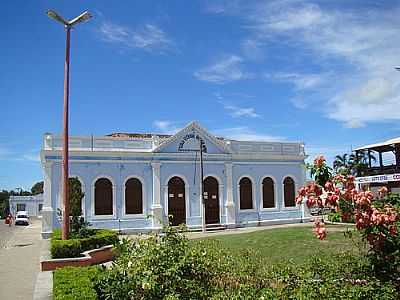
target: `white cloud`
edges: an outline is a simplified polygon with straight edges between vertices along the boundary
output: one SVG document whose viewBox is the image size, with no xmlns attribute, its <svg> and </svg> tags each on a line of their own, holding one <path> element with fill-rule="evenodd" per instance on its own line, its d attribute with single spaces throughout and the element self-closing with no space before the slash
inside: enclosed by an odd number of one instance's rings
<svg viewBox="0 0 400 300">
<path fill-rule="evenodd" d="M 211 65 L 194 72 L 195 77 L 200 80 L 218 84 L 224 84 L 230 82 L 246 79 L 250 77 L 250 74 L 242 70 L 242 63 L 243 59 L 236 55 L 231 55 Z"/>
<path fill-rule="evenodd" d="M 238 16 L 244 20 L 249 31 L 248 38 L 263 43 L 268 47 L 268 43 L 286 43 L 288 49 L 307 54 L 312 66 L 321 69 L 323 74 L 329 72 L 329 80 L 323 80 L 317 75 L 298 72 L 277 74 L 271 76 L 281 75 L 280 80 L 291 82 L 297 92 L 302 91 L 301 98 L 307 98 L 310 89 L 320 89 L 318 106 L 327 117 L 337 120 L 349 127 L 358 127 L 370 122 L 400 121 L 400 75 L 393 68 L 400 63 L 400 43 L 397 17 L 400 11 L 398 3 L 388 2 L 387 6 L 374 6 L 374 10 L 369 5 L 338 6 L 328 5 L 322 1 L 317 4 L 299 0 L 285 1 L 241 2 L 240 8 L 227 5 L 223 8 L 220 7 L 218 13 Z"/>
<path fill-rule="evenodd" d="M 40 162 L 40 154 L 38 153 L 27 153 L 22 156 L 22 160 L 37 162 Z"/>
<path fill-rule="evenodd" d="M 243 127 L 235 127 L 218 129 L 211 131 L 216 135 L 235 140 L 252 141 L 281 141 L 285 140 L 285 138 L 280 136 L 276 136 L 263 133 L 257 132 L 245 126 Z"/>
<path fill-rule="evenodd" d="M 312 89 L 317 87 L 323 83 L 326 75 L 322 74 L 309 74 L 289 73 L 280 72 L 273 74 L 267 74 L 269 73 L 264 74 L 265 78 L 274 80 L 278 81 L 287 82 L 293 84 L 297 90 L 301 90 Z"/>
<path fill-rule="evenodd" d="M 251 60 L 257 61 L 262 60 L 265 56 L 265 52 L 263 48 L 263 43 L 255 39 L 245 39 L 245 40 L 241 42 L 241 49 L 245 57 Z"/>
<path fill-rule="evenodd" d="M 181 129 L 175 126 L 174 122 L 165 120 L 156 120 L 153 122 L 153 126 L 159 130 L 164 134 L 169 134 L 173 135 L 174 134 L 180 130 Z"/>
<path fill-rule="evenodd" d="M 219 102 L 224 106 L 225 111 L 226 109 L 230 115 L 235 118 L 244 117 L 257 118 L 261 118 L 261 117 L 257 112 L 256 114 L 255 108 L 251 107 L 240 107 L 233 105 L 227 104 L 223 102 Z"/>
<path fill-rule="evenodd" d="M 299 109 L 303 109 L 307 108 L 307 102 L 303 97 L 299 96 L 296 96 L 292 98 L 291 97 L 290 101 L 295 107 Z"/>
<path fill-rule="evenodd" d="M 122 26 L 111 22 L 103 22 L 100 27 L 99 31 L 103 40 L 111 43 L 115 43 L 123 45 L 130 48 L 136 48 L 148 50 L 165 50 L 169 48 L 173 45 L 172 41 L 162 29 L 157 26 L 153 24 L 145 24 L 142 26 L 135 29 L 132 29 L 126 26 Z"/>
</svg>

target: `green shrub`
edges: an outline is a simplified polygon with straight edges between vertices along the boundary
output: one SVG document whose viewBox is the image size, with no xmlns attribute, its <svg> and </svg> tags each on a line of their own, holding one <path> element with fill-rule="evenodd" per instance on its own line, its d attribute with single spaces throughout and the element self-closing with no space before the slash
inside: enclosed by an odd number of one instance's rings
<svg viewBox="0 0 400 300">
<path fill-rule="evenodd" d="M 228 261 L 226 253 L 211 242 L 202 242 L 191 245 L 185 236 L 176 229 L 167 226 L 162 234 L 158 234 L 145 239 L 129 241 L 124 239 L 121 254 L 114 263 L 111 269 L 104 272 L 97 283 L 96 287 L 100 299 L 206 299 L 210 297 L 215 289 L 215 282 L 228 266 Z"/>
<path fill-rule="evenodd" d="M 81 256 L 82 252 L 102 247 L 108 245 L 115 245 L 118 241 L 118 234 L 114 231 L 102 229 L 90 229 L 91 235 L 84 238 L 80 238 L 76 235 L 71 236 L 71 239 L 67 240 L 61 240 L 61 234 L 60 230 L 55 230 L 52 235 L 51 242 L 51 254 L 52 258 L 56 258 L 77 257 Z"/>
<path fill-rule="evenodd" d="M 351 255 L 321 256 L 313 257 L 304 264 L 296 265 L 289 261 L 273 266 L 265 265 L 255 250 L 246 250 L 234 256 L 218 242 L 211 240 L 189 242 L 177 229 L 165 228 L 163 233 L 154 235 L 147 239 L 137 240 L 124 240 L 117 248 L 120 255 L 114 263 L 111 269 L 104 270 L 97 280 L 95 286 L 99 299 L 290 299 L 392 299 L 396 293 L 395 287 L 390 281 L 384 282 L 374 277 L 371 265 L 366 258 Z"/>
<path fill-rule="evenodd" d="M 334 222 L 341 222 L 341 214 L 338 212 L 331 212 L 330 214 L 329 212 L 328 219 L 329 221 Z"/>
<path fill-rule="evenodd" d="M 62 258 L 73 257 L 77 257 L 81 256 L 81 244 L 79 240 L 73 239 L 71 240 L 52 240 L 51 243 L 51 254 L 52 258 Z"/>
<path fill-rule="evenodd" d="M 101 268 L 97 267 L 66 267 L 64 268 L 55 270 L 53 277 L 53 298 L 56 300 L 82 299 L 89 300 L 93 300 L 97 299 L 97 295 L 95 290 L 93 287 L 93 283 L 95 282 L 101 271 Z"/>
</svg>

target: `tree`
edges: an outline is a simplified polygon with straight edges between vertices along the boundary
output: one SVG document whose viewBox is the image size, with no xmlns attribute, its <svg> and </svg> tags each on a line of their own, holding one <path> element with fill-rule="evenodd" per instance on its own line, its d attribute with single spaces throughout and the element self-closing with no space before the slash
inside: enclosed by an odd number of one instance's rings
<svg viewBox="0 0 400 300">
<path fill-rule="evenodd" d="M 368 168 L 369 164 L 369 157 L 370 155 L 371 161 L 375 162 L 377 160 L 376 159 L 373 155 L 368 153 L 368 151 L 364 150 L 362 150 L 357 152 L 356 154 L 352 153 L 349 158 L 349 165 L 351 172 L 352 175 L 357 176 L 361 176 L 365 175 L 365 170 Z"/>
<path fill-rule="evenodd" d="M 394 280 L 398 281 L 400 277 L 400 236 L 399 232 L 400 224 L 400 195 L 388 193 L 387 187 L 380 188 L 378 198 L 370 191 L 360 191 L 356 189 L 354 176 L 350 175 L 336 174 L 335 176 L 330 172 L 330 168 L 326 165 L 324 157 L 318 156 L 310 167 L 312 176 L 314 180 L 299 190 L 296 199 L 297 204 L 301 204 L 304 201 L 309 208 L 316 205 L 336 210 L 341 215 L 342 219 L 346 216 L 350 214 L 355 221 L 355 226 L 363 238 L 369 245 L 368 254 L 367 256 L 378 275 L 390 280 Z M 326 237 L 326 227 L 323 219 L 315 218 L 315 233 L 318 238 L 322 240 Z M 357 163 L 365 164 L 365 157 L 357 157 Z"/>
<path fill-rule="evenodd" d="M 69 191 L 70 213 L 71 218 L 72 216 L 71 226 L 72 232 L 79 232 L 80 228 L 84 225 L 84 221 L 82 217 L 81 218 L 82 212 L 81 206 L 82 204 L 82 200 L 84 196 L 84 194 L 82 191 L 81 183 L 80 183 L 79 179 L 75 177 L 76 178 L 69 178 Z"/>
<path fill-rule="evenodd" d="M 45 182 L 41 181 L 36 183 L 32 186 L 31 191 L 31 192 L 33 195 L 42 194 L 43 192 L 43 187 L 44 183 Z"/>
<path fill-rule="evenodd" d="M 346 172 L 347 174 L 350 172 L 349 163 L 350 163 L 349 159 L 349 155 L 345 153 L 346 154 L 340 155 L 336 155 L 335 159 L 333 163 L 333 168 L 336 173 L 342 172 Z"/>
<path fill-rule="evenodd" d="M 10 193 L 6 190 L 4 190 L 0 192 L 0 217 L 3 218 L 8 214 L 9 210 L 9 199 Z"/>
</svg>

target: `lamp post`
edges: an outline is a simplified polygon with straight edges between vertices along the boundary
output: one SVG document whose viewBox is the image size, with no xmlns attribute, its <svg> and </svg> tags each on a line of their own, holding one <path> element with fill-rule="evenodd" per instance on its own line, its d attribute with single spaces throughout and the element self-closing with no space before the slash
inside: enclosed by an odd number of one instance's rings
<svg viewBox="0 0 400 300">
<path fill-rule="evenodd" d="M 70 54 L 70 36 L 71 28 L 75 25 L 89 20 L 92 16 L 86 11 L 75 18 L 68 21 L 63 18 L 54 11 L 52 10 L 47 10 L 47 15 L 54 20 L 63 24 L 66 31 L 66 52 L 65 56 L 64 79 L 64 89 L 63 120 L 62 165 L 62 173 L 61 177 L 62 185 L 63 217 L 62 226 L 62 239 L 65 240 L 69 238 L 69 196 L 68 181 L 69 177 L 68 172 L 68 126 L 69 104 L 69 76 Z"/>
</svg>

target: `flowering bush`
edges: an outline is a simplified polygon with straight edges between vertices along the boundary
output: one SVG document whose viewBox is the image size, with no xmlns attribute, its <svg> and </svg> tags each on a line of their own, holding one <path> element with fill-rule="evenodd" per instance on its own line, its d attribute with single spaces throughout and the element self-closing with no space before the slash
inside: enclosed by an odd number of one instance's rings
<svg viewBox="0 0 400 300">
<path fill-rule="evenodd" d="M 296 199 L 297 203 L 301 203 L 305 200 L 306 204 L 309 208 L 315 206 L 324 207 L 328 207 L 335 210 L 341 214 L 341 218 L 345 220 L 355 219 L 356 228 L 361 234 L 363 238 L 370 246 L 369 257 L 375 270 L 381 275 L 388 278 L 397 278 L 400 273 L 400 239 L 398 229 L 400 225 L 399 217 L 400 211 L 400 204 L 399 197 L 389 193 L 386 187 L 380 189 L 377 198 L 371 191 L 358 191 L 355 186 L 353 176 L 349 175 L 338 174 L 334 176 L 331 172 L 332 169 L 327 166 L 324 157 L 318 156 L 310 167 L 311 171 L 311 176 L 314 177 L 314 181 L 299 189 Z M 323 219 L 316 218 L 314 231 L 316 236 L 321 240 L 325 238 L 327 233 Z"/>
</svg>

